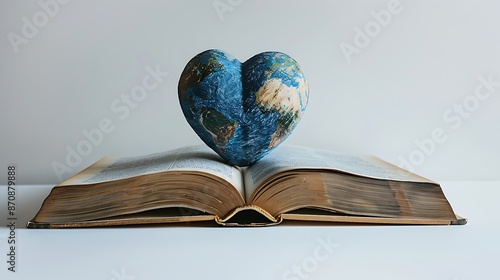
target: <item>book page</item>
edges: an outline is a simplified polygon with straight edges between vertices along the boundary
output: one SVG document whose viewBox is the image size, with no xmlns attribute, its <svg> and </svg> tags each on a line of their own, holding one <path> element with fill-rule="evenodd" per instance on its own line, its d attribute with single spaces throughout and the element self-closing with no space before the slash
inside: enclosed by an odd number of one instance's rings
<svg viewBox="0 0 500 280">
<path fill-rule="evenodd" d="M 235 186 L 242 195 L 244 195 L 242 174 L 238 168 L 225 164 L 222 158 L 221 158 L 209 148 L 203 145 L 185 147 L 170 151 L 143 156 L 114 159 L 112 158 L 104 158 L 92 165 L 75 176 L 58 185 L 90 184 L 123 179 L 148 174 L 170 171 L 195 171 L 208 173 L 219 177 L 229 182 Z"/>
<path fill-rule="evenodd" d="M 280 172 L 293 169 L 322 169 L 339 171 L 372 178 L 402 181 L 426 182 L 435 183 L 435 182 L 400 168 L 384 161 L 376 157 L 368 155 L 357 155 L 320 150 L 298 146 L 282 145 L 277 148 L 261 160 L 244 170 L 244 176 L 246 192 L 246 199 L 248 200 L 257 187 L 261 185 L 267 178 Z"/>
</svg>

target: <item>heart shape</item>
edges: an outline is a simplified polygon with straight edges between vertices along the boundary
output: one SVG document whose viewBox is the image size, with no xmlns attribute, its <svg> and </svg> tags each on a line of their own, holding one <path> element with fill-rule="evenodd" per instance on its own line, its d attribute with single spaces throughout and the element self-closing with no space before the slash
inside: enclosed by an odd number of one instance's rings
<svg viewBox="0 0 500 280">
<path fill-rule="evenodd" d="M 180 77 L 178 88 L 179 101 L 183 112 L 186 119 L 193 129 L 203 141 L 229 163 L 239 166 L 247 166 L 259 160 L 285 140 L 292 132 L 301 118 L 307 106 L 309 97 L 308 85 L 298 63 L 288 55 L 278 52 L 264 52 L 256 55 L 242 63 L 226 52 L 219 50 L 207 50 L 197 55 L 188 62 Z"/>
</svg>

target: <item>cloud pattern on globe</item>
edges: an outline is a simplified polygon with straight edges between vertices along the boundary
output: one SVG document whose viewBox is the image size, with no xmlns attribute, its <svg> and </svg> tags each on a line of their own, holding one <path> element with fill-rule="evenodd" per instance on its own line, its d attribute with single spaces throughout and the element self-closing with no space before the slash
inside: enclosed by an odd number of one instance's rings
<svg viewBox="0 0 500 280">
<path fill-rule="evenodd" d="M 207 50 L 197 55 L 189 61 L 181 75 L 178 86 L 179 101 L 186 120 L 201 139 L 224 159 L 235 166 L 246 166 L 254 163 L 263 157 L 285 140 L 292 132 L 300 120 L 307 106 L 309 98 L 308 84 L 298 63 L 288 55 L 278 52 L 264 52 L 254 56 L 243 63 L 224 51 L 218 50 Z"/>
</svg>

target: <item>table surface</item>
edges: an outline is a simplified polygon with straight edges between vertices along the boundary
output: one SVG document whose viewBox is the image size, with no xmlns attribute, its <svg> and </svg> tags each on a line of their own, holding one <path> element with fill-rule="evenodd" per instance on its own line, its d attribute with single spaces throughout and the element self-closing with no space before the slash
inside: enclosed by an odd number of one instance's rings
<svg viewBox="0 0 500 280">
<path fill-rule="evenodd" d="M 466 226 L 308 226 L 285 225 L 259 228 L 238 228 L 178 226 L 74 229 L 25 229 L 26 222 L 34 216 L 52 187 L 51 185 L 26 185 L 16 186 L 16 228 L 12 232 L 9 226 L 7 186 L 0 186 L 0 279 L 127 279 L 354 279 L 433 279 L 446 280 L 479 279 L 499 279 L 498 265 L 500 258 L 500 231 L 499 220 L 500 206 L 497 200 L 500 194 L 500 182 L 445 182 L 441 184 L 456 213 L 469 218 Z M 15 240 L 15 272 L 9 271 L 10 245 L 11 240 Z"/>
</svg>

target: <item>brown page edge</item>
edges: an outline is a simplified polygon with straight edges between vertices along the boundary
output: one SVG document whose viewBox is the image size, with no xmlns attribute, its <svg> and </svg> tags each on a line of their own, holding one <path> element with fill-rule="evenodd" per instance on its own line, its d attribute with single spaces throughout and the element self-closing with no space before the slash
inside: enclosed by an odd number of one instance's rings
<svg viewBox="0 0 500 280">
<path fill-rule="evenodd" d="M 111 218 L 89 221 L 58 223 L 50 223 L 30 221 L 27 224 L 27 228 L 34 229 L 70 228 L 95 227 L 124 226 L 160 224 L 181 223 L 210 221 L 214 221 L 216 217 L 215 215 L 195 215 L 191 216 L 184 216 L 162 217 L 151 217 L 129 218 L 119 218 L 115 219 Z"/>
<path fill-rule="evenodd" d="M 361 216 L 339 215 L 321 215 L 307 214 L 285 213 L 280 215 L 283 220 L 302 221 L 321 222 L 344 223 L 352 223 L 390 225 L 464 225 L 467 223 L 467 219 L 457 215 L 457 220 L 441 219 L 429 219 L 407 218 L 393 218 L 377 217 Z"/>
</svg>

